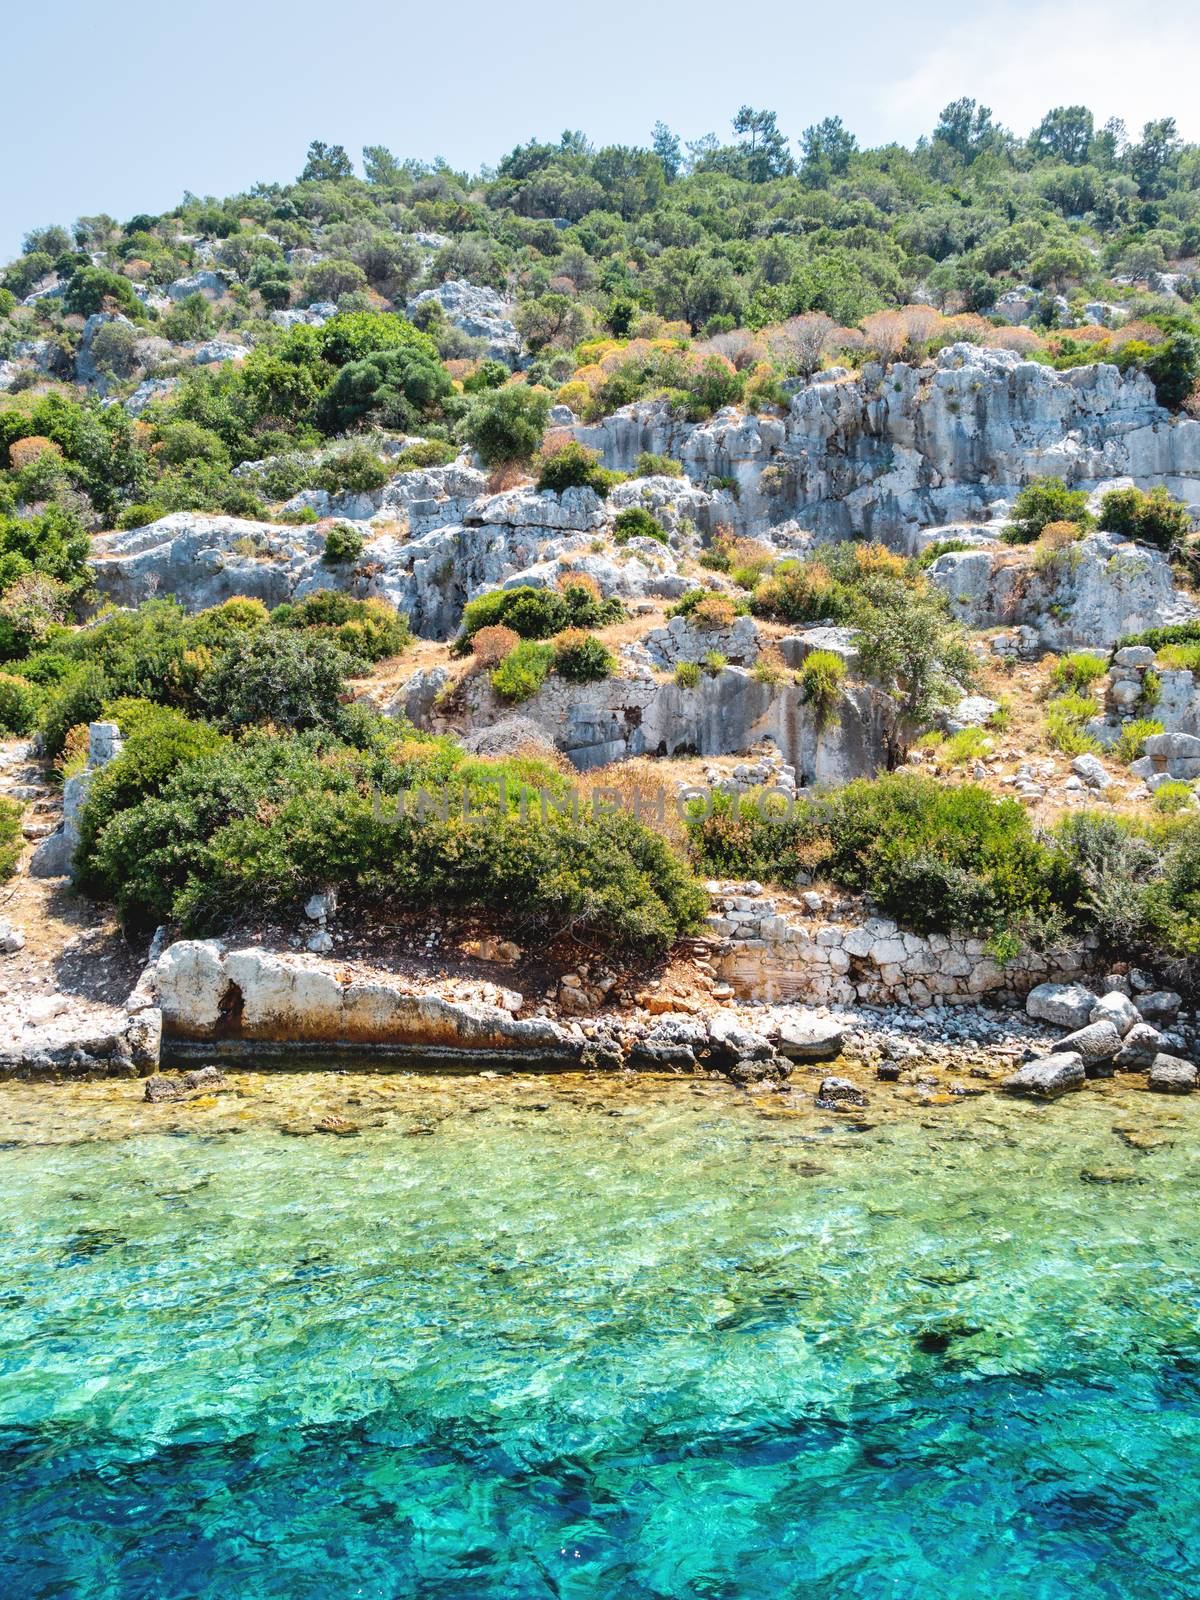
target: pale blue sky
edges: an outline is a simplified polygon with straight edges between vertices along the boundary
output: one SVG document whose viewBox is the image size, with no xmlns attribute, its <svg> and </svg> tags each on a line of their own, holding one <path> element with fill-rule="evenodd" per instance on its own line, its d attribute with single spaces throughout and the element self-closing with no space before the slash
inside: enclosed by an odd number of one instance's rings
<svg viewBox="0 0 1200 1600">
<path fill-rule="evenodd" d="M 493 163 L 517 141 L 579 127 L 595 142 L 645 143 L 659 117 L 688 140 L 711 130 L 727 135 L 730 116 L 742 102 L 773 108 L 791 136 L 825 115 L 840 114 L 864 143 L 911 139 L 930 129 L 941 105 L 963 93 L 976 97 L 1022 134 L 1052 105 L 1085 101 L 1101 120 L 1120 114 L 1133 129 L 1151 116 L 1174 115 L 1188 138 L 1200 139 L 1195 81 L 1200 73 L 1200 35 L 1188 5 L 1141 14 L 1125 0 L 928 0 L 741 6 L 721 0 L 482 4 L 482 0 L 420 5 L 296 0 L 286 8 L 256 0 L 213 0 L 201 7 L 62 0 L 49 13 L 31 5 L 10 8 L 3 33 L 6 157 L 0 168 L 0 262 L 12 256 L 29 227 L 105 210 L 120 218 L 169 208 L 185 190 L 218 195 L 298 174 L 310 138 L 344 143 L 357 162 L 362 144 L 383 143 L 401 157 L 443 155 L 457 167 Z"/>
</svg>

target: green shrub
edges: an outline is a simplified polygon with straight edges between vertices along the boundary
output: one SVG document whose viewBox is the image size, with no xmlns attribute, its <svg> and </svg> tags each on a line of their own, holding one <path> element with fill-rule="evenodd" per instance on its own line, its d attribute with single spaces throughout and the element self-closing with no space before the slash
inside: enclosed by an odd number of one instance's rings
<svg viewBox="0 0 1200 1600">
<path fill-rule="evenodd" d="M 616 544 L 624 545 L 632 538 L 640 537 L 653 539 L 664 544 L 669 544 L 669 536 L 651 513 L 641 506 L 633 506 L 621 510 L 615 518 L 613 539 Z"/>
<path fill-rule="evenodd" d="M 561 592 L 525 585 L 487 593 L 468 603 L 464 609 L 461 632 L 454 646 L 459 654 L 465 653 L 474 634 L 484 627 L 503 626 L 511 628 L 525 639 L 547 639 L 569 627 L 598 628 L 623 619 L 625 610 L 617 599 L 599 600 L 584 584 L 567 580 Z"/>
<path fill-rule="evenodd" d="M 347 695 L 346 678 L 354 663 L 346 653 L 327 639 L 284 630 L 265 629 L 222 653 L 200 685 L 199 697 L 202 707 L 222 727 L 230 731 L 268 721 L 281 730 L 336 729 L 344 725 L 343 701 Z"/>
<path fill-rule="evenodd" d="M 693 854 L 704 871 L 786 883 L 818 874 L 868 896 L 884 912 L 922 933 L 959 931 L 1051 943 L 1077 909 L 1078 883 L 1066 860 L 1035 837 L 1024 809 L 1016 800 L 998 800 L 977 784 L 954 786 L 914 774 L 896 773 L 874 780 L 859 780 L 818 801 L 797 801 L 788 814 L 768 821 L 756 796 L 746 796 L 735 805 L 718 795 L 710 818 L 689 824 Z"/>
<path fill-rule="evenodd" d="M 173 916 L 191 932 L 214 932 L 248 913 L 299 906 L 314 889 L 332 884 L 344 899 L 408 909 L 471 910 L 489 915 L 507 926 L 640 952 L 657 953 L 697 926 L 707 900 L 693 874 L 661 838 L 624 813 L 592 820 L 551 813 L 542 821 L 535 801 L 522 821 L 517 800 L 521 783 L 546 784 L 566 801 L 565 782 L 542 763 L 473 761 L 439 741 L 426 741 L 427 757 L 401 763 L 345 751 L 337 762 L 321 761 L 309 741 L 255 736 L 177 770 L 159 793 L 111 820 L 97 842 L 96 874 L 115 891 L 126 925 L 147 926 Z M 402 816 L 373 801 L 371 792 L 382 779 L 396 792 L 447 781 L 456 795 L 468 790 L 476 817 L 465 821 L 457 798 L 445 820 L 434 811 L 420 817 L 410 795 Z M 499 810 L 499 779 L 507 781 L 509 809 Z"/>
<path fill-rule="evenodd" d="M 361 532 L 350 524 L 340 522 L 334 523 L 327 533 L 322 558 L 325 564 L 332 565 L 354 562 L 362 553 L 365 541 Z"/>
<path fill-rule="evenodd" d="M 773 576 L 764 578 L 753 591 L 749 604 L 752 614 L 765 619 L 792 624 L 824 622 L 840 624 L 851 620 L 857 608 L 853 590 L 830 574 L 826 565 L 817 561 L 781 565 Z"/>
<path fill-rule="evenodd" d="M 419 441 L 406 447 L 392 462 L 392 471 L 398 473 L 419 469 L 434 468 L 447 465 L 456 459 L 457 452 L 453 446 L 441 439 L 430 439 Z"/>
<path fill-rule="evenodd" d="M 1200 622 L 1185 622 L 1147 630 L 1137 634 L 1122 637 L 1113 648 L 1114 652 L 1130 646 L 1147 646 L 1157 651 L 1168 645 L 1189 645 L 1200 644 Z"/>
<path fill-rule="evenodd" d="M 1168 815 L 1174 815 L 1192 807 L 1195 797 L 1191 785 L 1184 781 L 1173 780 L 1160 785 L 1154 792 L 1152 803 L 1155 810 Z"/>
<path fill-rule="evenodd" d="M 617 669 L 617 658 L 601 640 L 584 630 L 575 628 L 564 631 L 553 640 L 553 668 L 558 675 L 574 682 L 598 681 L 612 676 Z"/>
<path fill-rule="evenodd" d="M 1053 667 L 1050 682 L 1055 690 L 1077 694 L 1085 694 L 1095 682 L 1107 674 L 1108 666 L 1106 657 L 1090 652 L 1075 652 L 1060 658 Z"/>
<path fill-rule="evenodd" d="M 1006 929 L 1027 931 L 1031 936 L 1045 936 L 1060 922 L 1057 913 L 1063 892 L 1050 852 L 1034 837 L 1025 809 L 1015 800 L 998 800 L 978 785 L 949 786 L 917 775 L 896 774 L 874 781 L 858 780 L 837 793 L 830 808 L 831 875 L 844 886 L 864 891 L 887 913 L 924 933 L 961 929 L 985 935 Z"/>
<path fill-rule="evenodd" d="M 1163 724 L 1155 719 L 1139 718 L 1123 724 L 1114 753 L 1117 760 L 1130 764 L 1141 757 L 1146 739 L 1164 732 Z"/>
<path fill-rule="evenodd" d="M 24 846 L 24 839 L 22 831 L 22 807 L 16 802 L 5 797 L 0 797 L 0 882 L 12 875 Z"/>
<path fill-rule="evenodd" d="M 62 753 L 68 732 L 74 727 L 100 719 L 106 699 L 111 698 L 110 684 L 104 673 L 95 666 L 86 666 L 77 670 L 48 693 L 41 712 L 40 727 L 46 755 L 53 759 Z"/>
<path fill-rule="evenodd" d="M 1158 485 L 1146 493 L 1132 487 L 1110 491 L 1103 497 L 1098 525 L 1102 530 L 1113 532 L 1123 537 L 1147 543 L 1167 553 L 1181 549 L 1191 533 L 1191 520 L 1186 506 L 1171 496 L 1164 486 Z"/>
<path fill-rule="evenodd" d="M 637 457 L 632 476 L 636 478 L 655 476 L 668 476 L 681 479 L 685 473 L 681 462 L 672 457 L 644 451 Z"/>
<path fill-rule="evenodd" d="M 312 472 L 313 486 L 335 493 L 365 494 L 381 488 L 390 480 L 391 472 L 387 464 L 382 460 L 364 443 L 358 442 L 344 450 L 325 458 Z"/>
<path fill-rule="evenodd" d="M 93 778 L 80 817 L 80 841 L 75 858 L 77 886 L 85 893 L 111 894 L 111 886 L 102 878 L 93 878 L 92 857 L 100 834 L 113 818 L 159 792 L 177 768 L 217 751 L 226 741 L 207 723 L 194 721 L 178 711 L 146 701 L 122 700 L 106 708 L 106 714 L 120 726 L 126 744 L 119 755 Z"/>
<path fill-rule="evenodd" d="M 462 425 L 463 437 L 475 450 L 486 467 L 530 460 L 540 446 L 549 416 L 550 398 L 545 392 L 522 385 L 512 385 L 481 395 L 473 400 Z"/>
<path fill-rule="evenodd" d="M 1164 671 L 1189 671 L 1195 674 L 1200 672 L 1200 642 L 1189 644 L 1172 644 L 1163 646 L 1157 653 L 1157 666 Z"/>
<path fill-rule="evenodd" d="M 33 732 L 43 697 L 42 692 L 25 678 L 0 671 L 0 733 L 12 735 L 24 735 Z"/>
<path fill-rule="evenodd" d="M 1100 748 L 1098 742 L 1084 731 L 1086 724 L 1100 715 L 1099 703 L 1094 699 L 1074 693 L 1061 696 L 1049 702 L 1047 709 L 1047 738 L 1053 748 L 1072 756 L 1087 753 L 1094 753 Z"/>
<path fill-rule="evenodd" d="M 412 640 L 407 618 L 381 599 L 358 600 L 337 590 L 319 590 L 299 601 L 279 606 L 271 615 L 271 621 L 276 627 L 305 629 L 310 635 L 319 632 L 356 661 L 366 665 L 401 654 Z"/>
<path fill-rule="evenodd" d="M 1087 495 L 1085 491 L 1069 489 L 1060 478 L 1050 477 L 1031 482 L 1022 489 L 1015 502 L 1009 526 L 1003 534 L 1004 541 L 1011 544 L 1028 544 L 1037 541 L 1047 524 L 1069 522 L 1086 529 L 1092 525 L 1092 519 L 1087 509 Z"/>
<path fill-rule="evenodd" d="M 927 568 L 942 555 L 963 552 L 978 548 L 971 540 L 948 538 L 935 541 L 924 547 L 917 558 L 917 566 L 922 570 Z"/>
<path fill-rule="evenodd" d="M 387 428 L 408 431 L 417 427 L 421 420 L 435 415 L 452 391 L 452 381 L 441 362 L 417 346 L 400 346 L 371 353 L 342 367 L 321 395 L 315 409 L 317 424 L 328 434 L 345 432 L 367 420 Z"/>
<path fill-rule="evenodd" d="M 515 703 L 529 699 L 542 687 L 554 662 L 555 653 L 552 646 L 524 637 L 490 674 L 490 684 L 500 699 Z"/>
<path fill-rule="evenodd" d="M 940 748 L 941 760 L 950 765 L 962 765 L 980 759 L 990 752 L 991 742 L 981 727 L 966 727 L 946 738 Z"/>
<path fill-rule="evenodd" d="M 692 689 L 698 686 L 701 676 L 701 668 L 699 662 L 685 661 L 677 664 L 675 669 L 674 678 L 676 684 L 683 688 Z"/>
<path fill-rule="evenodd" d="M 834 652 L 823 650 L 814 650 L 805 658 L 797 675 L 801 700 L 812 707 L 817 729 L 822 730 L 837 719 L 847 667 L 843 658 Z"/>
<path fill-rule="evenodd" d="M 540 491 L 560 492 L 573 487 L 589 487 L 602 497 L 607 494 L 619 476 L 601 467 L 599 452 L 585 447 L 577 441 L 570 440 L 542 458 L 539 465 L 537 486 Z"/>
</svg>

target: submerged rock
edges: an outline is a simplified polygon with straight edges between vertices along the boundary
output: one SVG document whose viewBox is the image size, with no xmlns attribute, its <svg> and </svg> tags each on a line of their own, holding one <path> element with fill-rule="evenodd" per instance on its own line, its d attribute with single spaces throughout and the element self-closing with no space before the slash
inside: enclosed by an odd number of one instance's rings
<svg viewBox="0 0 1200 1600">
<path fill-rule="evenodd" d="M 201 1068 L 188 1071 L 176 1076 L 157 1074 L 150 1077 L 145 1082 L 144 1099 L 150 1103 L 161 1103 L 186 1099 L 196 1094 L 224 1087 L 227 1081 L 220 1069 L 213 1065 L 207 1065 Z"/>
<path fill-rule="evenodd" d="M 1197 1085 L 1198 1070 L 1195 1064 L 1170 1054 L 1160 1053 L 1155 1058 L 1149 1069 L 1148 1087 L 1153 1091 L 1164 1093 L 1191 1094 Z"/>
<path fill-rule="evenodd" d="M 1077 1051 L 1064 1051 L 1028 1063 L 1003 1081 L 1002 1086 L 1006 1091 L 1042 1098 L 1055 1098 L 1066 1092 L 1081 1088 L 1086 1080 L 1083 1058 Z"/>
</svg>

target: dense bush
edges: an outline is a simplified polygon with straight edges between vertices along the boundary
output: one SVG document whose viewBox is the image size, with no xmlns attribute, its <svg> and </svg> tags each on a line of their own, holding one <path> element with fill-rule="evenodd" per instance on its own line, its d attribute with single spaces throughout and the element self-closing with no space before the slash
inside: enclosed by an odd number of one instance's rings
<svg viewBox="0 0 1200 1600">
<path fill-rule="evenodd" d="M 334 565 L 353 562 L 361 555 L 364 547 L 364 535 L 352 525 L 344 522 L 336 522 L 330 527 L 325 540 L 322 559 L 327 565 Z"/>
<path fill-rule="evenodd" d="M 829 650 L 817 650 L 810 653 L 804 660 L 797 675 L 797 681 L 802 701 L 812 707 L 817 726 L 821 730 L 835 719 L 847 670 L 846 664 L 842 657 Z"/>
<path fill-rule="evenodd" d="M 550 396 L 543 391 L 516 384 L 487 392 L 474 399 L 462 424 L 462 436 L 474 449 L 487 467 L 531 460 L 540 446 L 549 416 Z"/>
<path fill-rule="evenodd" d="M 1033 939 L 1051 939 L 1073 909 L 1076 884 L 1057 855 L 1035 837 L 1024 809 L 1016 800 L 998 800 L 977 785 L 948 786 L 919 775 L 895 774 L 875 780 L 859 780 L 817 802 L 797 805 L 788 820 L 767 820 L 754 796 L 745 797 L 737 807 L 719 807 L 708 820 L 692 824 L 693 846 L 702 869 L 791 883 L 799 872 L 822 872 L 843 887 L 864 893 L 885 912 L 920 932 L 967 931 L 984 935 L 1016 934 Z"/>
<path fill-rule="evenodd" d="M 599 453 L 572 440 L 543 455 L 539 465 L 537 483 L 538 489 L 559 492 L 572 487 L 588 487 L 601 496 L 606 495 L 619 476 L 601 467 Z"/>
<path fill-rule="evenodd" d="M 706 898 L 692 874 L 661 839 L 627 815 L 572 820 L 560 778 L 552 769 L 519 762 L 473 762 L 440 741 L 413 741 L 372 754 L 343 751 L 337 761 L 322 760 L 309 741 L 257 736 L 179 767 L 154 796 L 113 817 L 99 834 L 90 858 L 94 884 L 116 898 L 125 922 L 139 927 L 177 916 L 189 931 L 215 931 L 247 913 L 300 904 L 316 888 L 332 885 L 343 895 L 396 908 L 487 911 L 509 926 L 651 952 L 665 949 L 702 917 Z M 457 798 L 443 819 L 435 807 L 419 816 L 411 791 L 445 782 L 456 797 L 467 790 L 478 819 L 464 820 Z M 523 821 L 516 808 L 522 783 L 539 784 L 564 798 L 563 812 L 550 811 L 543 823 L 536 801 Z M 501 813 L 497 798 L 502 776 L 507 782 L 509 807 Z M 394 805 L 401 790 L 410 797 L 402 815 Z M 392 797 L 377 805 L 370 792 L 379 789 Z"/>
<path fill-rule="evenodd" d="M 1080 490 L 1071 490 L 1058 478 L 1050 477 L 1031 482 L 1022 489 L 1015 502 L 1009 526 L 1003 534 L 1004 541 L 1014 544 L 1028 544 L 1036 541 L 1049 524 L 1070 522 L 1085 530 L 1093 522 L 1087 508 L 1087 492 Z"/>
<path fill-rule="evenodd" d="M 38 688 L 26 679 L 0 671 L 0 734 L 23 735 L 33 731 L 43 697 Z"/>
<path fill-rule="evenodd" d="M 556 674 L 571 681 L 584 682 L 601 680 L 612 676 L 617 666 L 616 657 L 600 639 L 580 628 L 571 628 L 558 635 L 553 641 L 553 667 Z"/>
<path fill-rule="evenodd" d="M 6 879 L 13 873 L 24 845 L 22 830 L 22 807 L 16 802 L 0 796 L 0 882 Z"/>
<path fill-rule="evenodd" d="M 1146 493 L 1132 487 L 1110 491 L 1102 499 L 1098 525 L 1102 530 L 1114 532 L 1126 538 L 1143 541 L 1169 553 L 1182 547 L 1191 533 L 1191 518 L 1185 505 L 1173 497 L 1161 484 Z"/>
<path fill-rule="evenodd" d="M 511 703 L 519 703 L 532 697 L 542 687 L 553 665 L 554 651 L 550 645 L 530 639 L 522 639 L 511 651 L 506 654 L 492 672 L 490 678 L 492 688 L 500 698 Z"/>
<path fill-rule="evenodd" d="M 344 727 L 344 702 L 348 697 L 346 680 L 354 664 L 350 656 L 327 638 L 311 638 L 300 632 L 265 630 L 254 633 L 240 648 L 222 653 L 199 687 L 200 704 L 219 726 L 233 731 L 269 720 L 276 728 L 298 730 Z"/>
<path fill-rule="evenodd" d="M 661 525 L 648 510 L 640 506 L 632 506 L 618 512 L 614 524 L 614 542 L 621 546 L 633 538 L 650 538 L 664 544 L 669 544 L 669 537 Z"/>
<path fill-rule="evenodd" d="M 489 592 L 468 603 L 464 610 L 460 635 L 455 644 L 459 654 L 465 653 L 471 639 L 481 628 L 501 625 L 511 628 L 525 639 L 546 639 L 568 628 L 598 628 L 623 619 L 624 609 L 617 599 L 600 600 L 583 582 L 568 579 L 560 592 L 526 585 Z"/>
<path fill-rule="evenodd" d="M 642 451 L 637 458 L 632 476 L 636 478 L 652 476 L 668 476 L 680 479 L 684 474 L 682 463 L 673 457 Z"/>
</svg>

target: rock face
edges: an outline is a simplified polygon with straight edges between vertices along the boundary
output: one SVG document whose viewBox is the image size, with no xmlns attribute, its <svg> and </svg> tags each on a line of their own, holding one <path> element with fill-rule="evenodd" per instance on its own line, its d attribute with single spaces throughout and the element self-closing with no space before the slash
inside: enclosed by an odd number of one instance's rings
<svg viewBox="0 0 1200 1600">
<path fill-rule="evenodd" d="M 1059 650 L 1110 646 L 1127 634 L 1190 618 L 1195 608 L 1176 587 L 1169 562 L 1155 550 L 1100 532 L 1076 542 L 1039 569 L 1026 554 L 1009 549 L 948 552 L 936 558 L 929 568 L 929 579 L 945 593 L 957 618 L 973 629 L 1018 625 L 1033 629 L 1042 648 Z"/>
<path fill-rule="evenodd" d="M 701 425 L 681 422 L 659 403 L 640 403 L 575 432 L 583 442 L 602 451 L 606 466 L 629 471 L 641 450 L 677 455 L 692 479 L 734 478 L 741 492 L 722 520 L 747 531 L 795 516 L 804 526 L 829 535 L 868 534 L 907 550 L 919 529 L 954 523 L 989 521 L 996 502 L 1009 501 L 1030 478 L 1052 475 L 1089 488 L 1124 474 L 1145 488 L 1160 480 L 1189 503 L 1200 500 L 1200 422 L 1173 418 L 1156 403 L 1150 380 L 1103 363 L 1059 374 L 1010 352 L 955 344 L 921 369 L 897 363 L 884 374 L 877 366 L 856 380 L 837 370 L 819 375 L 793 395 L 786 419 L 747 417 L 725 410 Z"/>
<path fill-rule="evenodd" d="M 89 725 L 89 748 L 87 765 L 84 771 L 66 780 L 63 787 L 63 820 L 60 828 L 43 840 L 32 856 L 29 869 L 32 876 L 46 878 L 71 874 L 74 854 L 80 840 L 79 819 L 91 785 L 99 771 L 121 753 L 123 742 L 117 723 L 96 722 Z"/>
<path fill-rule="evenodd" d="M 509 315 L 512 306 L 492 289 L 473 285 L 463 280 L 449 280 L 436 288 L 424 291 L 408 302 L 406 313 L 410 318 L 422 304 L 432 301 L 440 305 L 450 322 L 470 337 L 486 340 L 486 357 L 501 361 L 514 368 L 520 364 L 523 353 L 523 342 Z"/>
<path fill-rule="evenodd" d="M 293 1046 L 316 1043 L 377 1046 L 416 1059 L 504 1058 L 512 1053 L 568 1063 L 579 1058 L 584 1040 L 546 1018 L 519 1019 L 500 1005 L 455 1002 L 412 989 L 401 980 L 346 981 L 311 959 L 279 955 L 255 947 L 227 950 L 218 941 L 186 941 L 171 944 L 159 960 L 155 979 L 167 1040 L 285 1041 Z"/>
<path fill-rule="evenodd" d="M 703 672 L 694 688 L 658 679 L 649 671 L 578 685 L 552 675 L 535 695 L 520 704 L 521 719 L 536 726 L 582 772 L 633 756 L 686 754 L 715 755 L 739 752 L 768 737 L 804 782 L 833 784 L 892 766 L 902 743 L 894 706 L 889 698 L 866 686 L 849 687 L 843 693 L 838 719 L 821 728 L 793 683 L 764 683 L 745 669 L 729 666 L 713 673 Z M 451 726 L 486 727 L 503 718 L 506 709 L 483 676 L 467 680 L 456 696 L 456 711 L 442 717 L 434 704 L 428 675 L 416 674 L 393 709 L 404 712 L 420 726 L 440 731 Z"/>
</svg>

